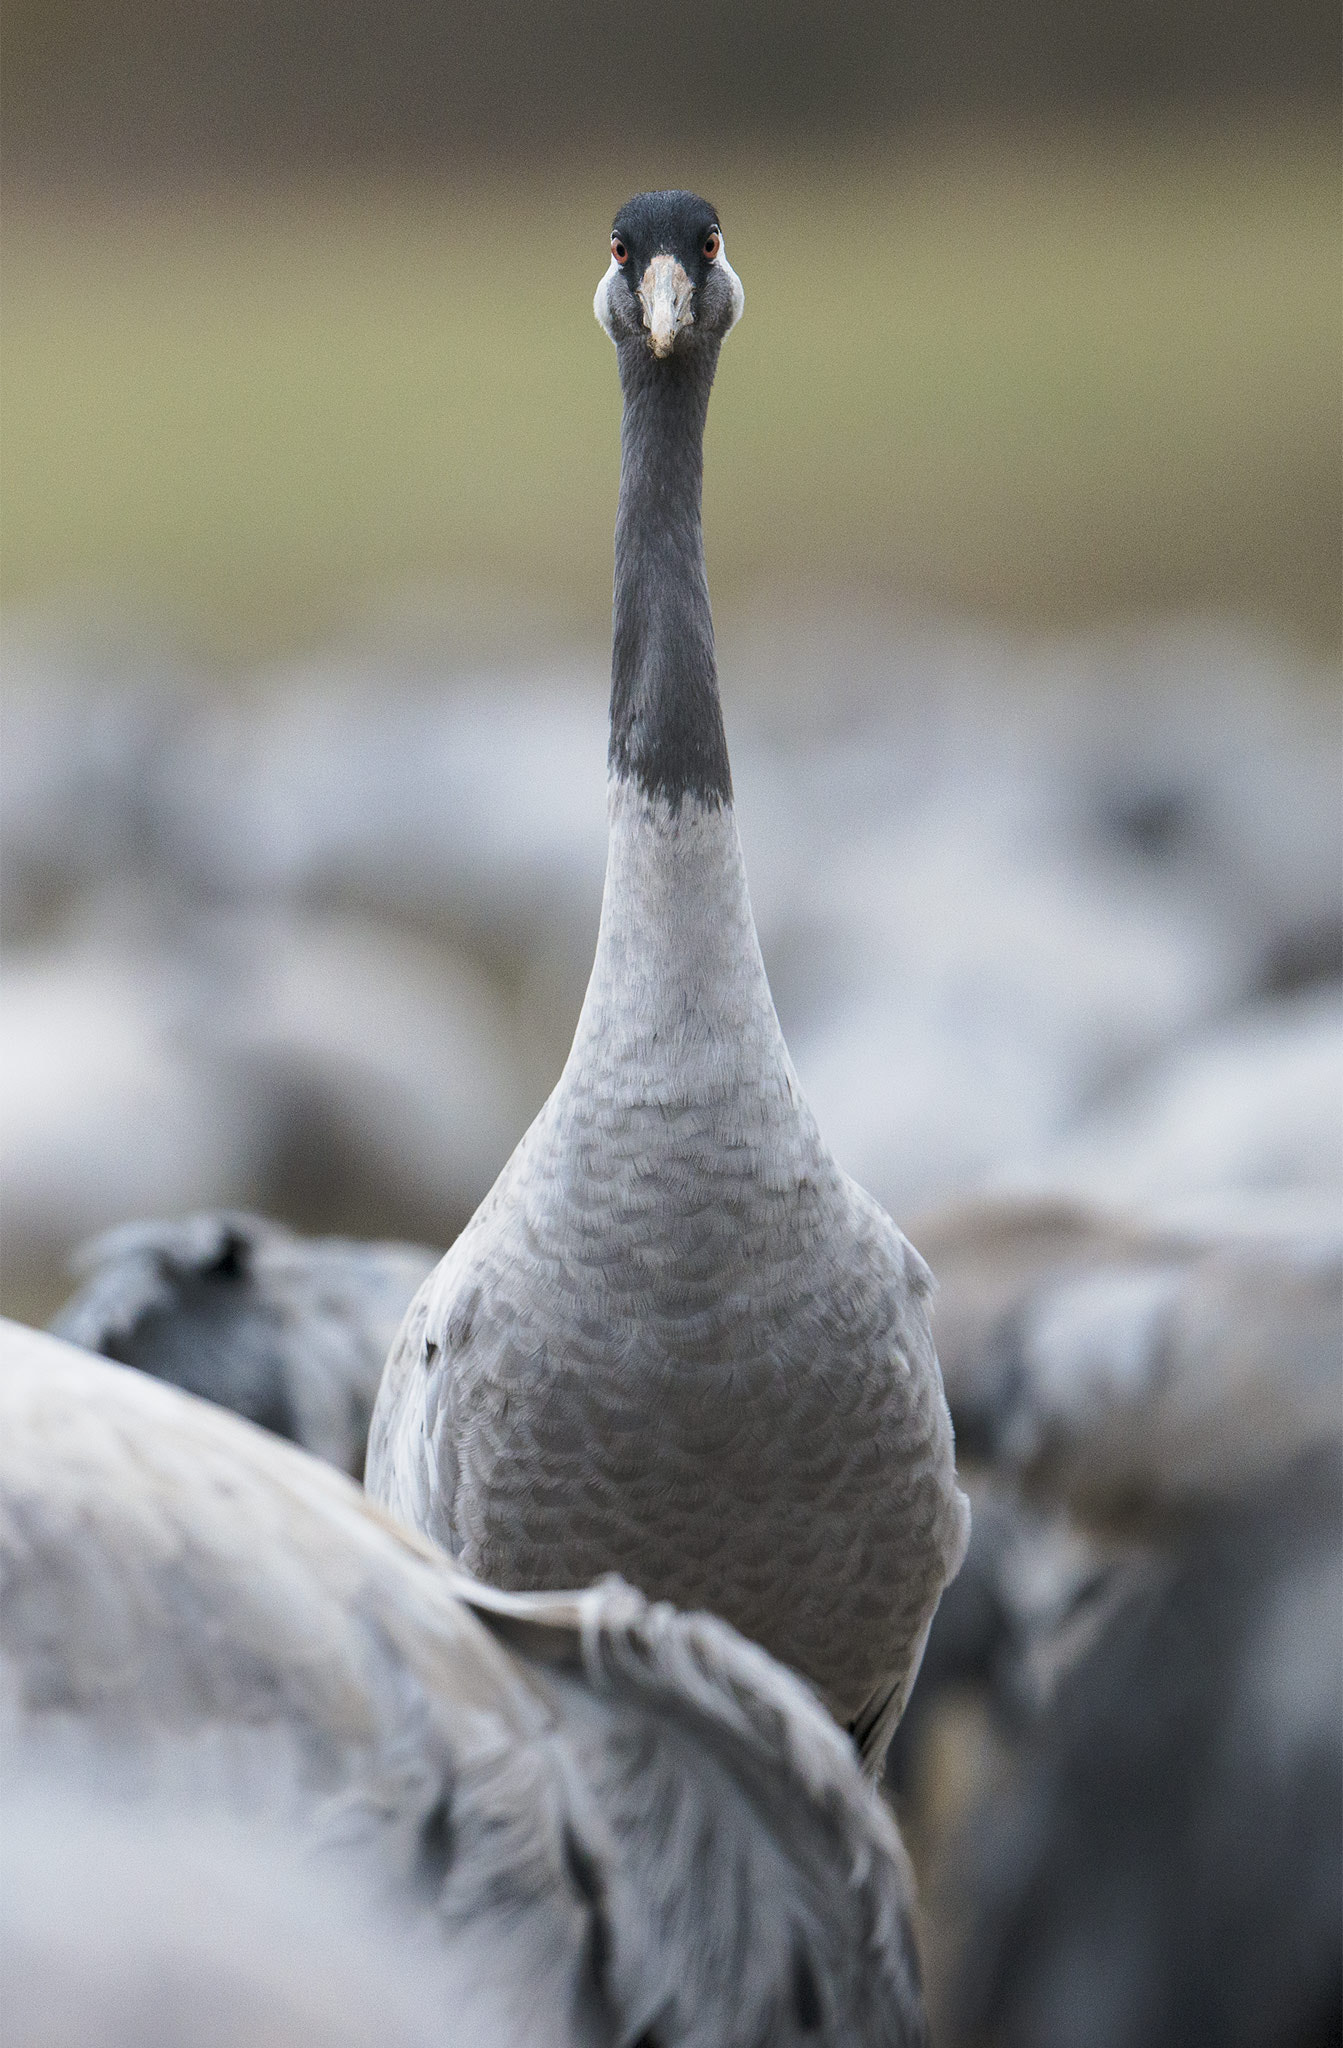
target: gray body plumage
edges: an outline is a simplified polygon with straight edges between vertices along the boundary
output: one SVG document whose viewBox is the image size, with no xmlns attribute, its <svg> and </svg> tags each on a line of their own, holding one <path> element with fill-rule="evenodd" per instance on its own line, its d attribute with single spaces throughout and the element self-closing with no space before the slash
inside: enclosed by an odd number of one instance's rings
<svg viewBox="0 0 1343 2048">
<path fill-rule="evenodd" d="M 759 2040 L 915 2044 L 924 2040 L 906 1865 L 892 1822 L 861 1778 L 843 1737 L 797 1681 L 716 1619 L 652 1607 L 616 1580 L 570 1595 L 506 1595 L 480 1587 L 374 1507 L 341 1475 L 281 1441 L 178 1391 L 12 1324 L 0 1326 L 0 1736 L 11 1773 L 82 1763 L 135 1794 L 214 1787 L 228 1808 L 303 1832 L 375 1874 L 406 1916 L 431 1928 L 489 2000 L 490 2028 L 474 2035 L 456 2007 L 454 2039 L 569 2043 L 756 2044 Z"/>
<path fill-rule="evenodd" d="M 876 1763 L 914 1675 L 934 1606 L 965 1549 L 968 1509 L 955 1484 L 951 1429 L 929 1327 L 930 1275 L 889 1219 L 835 1164 L 804 1101 L 780 1033 L 757 942 L 731 800 L 700 530 L 701 440 L 719 344 L 741 305 L 712 211 L 686 193 L 637 200 L 620 215 L 597 312 L 618 346 L 625 405 L 617 530 L 608 869 L 595 966 L 571 1054 L 557 1088 L 465 1232 L 417 1297 L 388 1363 L 369 1441 L 369 1489 L 494 1585 L 552 1588 L 618 1569 L 650 1596 L 715 1611 L 812 1680 Z"/>
<path fill-rule="evenodd" d="M 438 1254 L 413 1245 L 304 1238 L 267 1219 L 235 1211 L 214 1211 L 177 1220 L 134 1223 L 107 1233 L 80 1249 L 74 1264 L 82 1283 L 51 1322 L 53 1334 L 200 1395 L 298 1443 L 358 1478 L 363 1470 L 368 1424 L 388 1347 L 418 1285 L 433 1268 Z"/>
<path fill-rule="evenodd" d="M 952 1482 L 952 1440 L 929 1328 L 930 1276 L 891 1221 L 833 1162 L 806 1107 L 780 1033 L 756 941 L 732 811 L 684 803 L 679 812 L 618 780 L 613 787 L 608 885 L 593 977 L 564 1076 L 484 1205 L 417 1298 L 388 1366 L 370 1443 L 369 1486 L 393 1511 L 449 1548 L 473 1574 L 505 1587 L 565 1586 L 616 1568 L 651 1596 L 718 1612 L 820 1686 L 842 1719 L 896 1714 L 939 1594 L 962 1549 L 963 1503 Z"/>
</svg>

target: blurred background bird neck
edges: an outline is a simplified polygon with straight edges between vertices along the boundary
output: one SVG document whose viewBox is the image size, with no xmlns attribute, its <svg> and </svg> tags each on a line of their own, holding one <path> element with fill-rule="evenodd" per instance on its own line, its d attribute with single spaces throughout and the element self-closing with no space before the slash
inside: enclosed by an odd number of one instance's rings
<svg viewBox="0 0 1343 2048">
<path fill-rule="evenodd" d="M 640 341 L 620 347 L 620 374 L 625 397 L 619 506 L 616 525 L 610 756 L 611 770 L 678 808 L 687 794 L 712 807 L 731 801 L 731 781 L 718 692 L 713 632 L 701 524 L 703 433 L 718 350 L 715 343 L 698 342 L 683 354 L 659 362 Z"/>
</svg>

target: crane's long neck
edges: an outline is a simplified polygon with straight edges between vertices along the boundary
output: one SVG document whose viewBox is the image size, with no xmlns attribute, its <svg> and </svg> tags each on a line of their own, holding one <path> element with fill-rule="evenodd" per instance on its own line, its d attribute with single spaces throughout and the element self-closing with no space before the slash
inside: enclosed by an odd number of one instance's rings
<svg viewBox="0 0 1343 2048">
<path fill-rule="evenodd" d="M 610 754 L 611 772 L 678 807 L 688 797 L 710 806 L 731 803 L 731 781 L 718 692 L 714 643 L 701 525 L 703 435 L 717 351 L 706 347 L 689 356 L 660 362 L 639 341 L 621 345 L 621 374 L 625 395 L 619 508 L 616 525 Z"/>
<path fill-rule="evenodd" d="M 641 1087 L 658 1065 L 673 1096 L 689 1084 L 697 1049 L 721 1073 L 723 1045 L 774 1043 L 778 1029 L 759 951 L 733 810 L 731 780 L 720 705 L 701 525 L 702 442 L 716 349 L 660 363 L 638 342 L 620 345 L 625 399 L 616 551 L 610 749 L 610 844 L 598 950 L 574 1052 L 581 1065 L 598 1039 L 604 1060 L 627 1059 Z"/>
</svg>

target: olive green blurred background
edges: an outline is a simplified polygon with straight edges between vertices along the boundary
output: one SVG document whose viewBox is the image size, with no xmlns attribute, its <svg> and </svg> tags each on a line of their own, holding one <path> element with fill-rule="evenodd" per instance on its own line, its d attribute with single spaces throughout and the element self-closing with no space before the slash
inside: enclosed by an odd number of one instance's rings
<svg viewBox="0 0 1343 2048">
<path fill-rule="evenodd" d="M 705 513 L 719 615 L 782 602 L 902 603 L 1035 630 L 1190 611 L 1245 617 L 1327 650 L 1339 632 L 1339 212 L 1333 12 L 1303 0 L 1284 8 L 1000 6 L 685 7 L 635 18 L 617 9 L 366 7 L 15 3 L 6 19 L 2 593 L 11 613 L 127 614 L 230 666 L 328 639 L 367 607 L 435 591 L 480 621 L 594 639 L 607 618 L 618 421 L 613 362 L 589 312 L 612 210 L 632 187 L 688 182 L 717 203 L 748 300 L 715 394 Z"/>
</svg>

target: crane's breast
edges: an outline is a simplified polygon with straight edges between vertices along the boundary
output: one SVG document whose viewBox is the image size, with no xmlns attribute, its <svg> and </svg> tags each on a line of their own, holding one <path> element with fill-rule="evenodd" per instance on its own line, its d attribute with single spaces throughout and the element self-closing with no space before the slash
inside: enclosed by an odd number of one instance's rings
<svg viewBox="0 0 1343 2048">
<path fill-rule="evenodd" d="M 451 1525 L 431 1528 L 477 1576 L 516 1589 L 564 1588 L 616 1569 L 651 1596 L 720 1613 L 856 1710 L 924 1619 L 946 1576 L 938 1521 L 951 1470 L 950 1432 L 928 1328 L 925 1294 L 897 1233 L 822 1155 L 786 1161 L 754 1141 L 726 1142 L 705 1115 L 668 1119 L 656 1108 L 625 1117 L 622 1146 L 605 1130 L 590 1166 L 569 1145 L 564 1169 L 517 1187 L 436 1297 L 425 1340 L 440 1348 L 423 1412 L 430 1471 L 451 1477 Z"/>
</svg>

